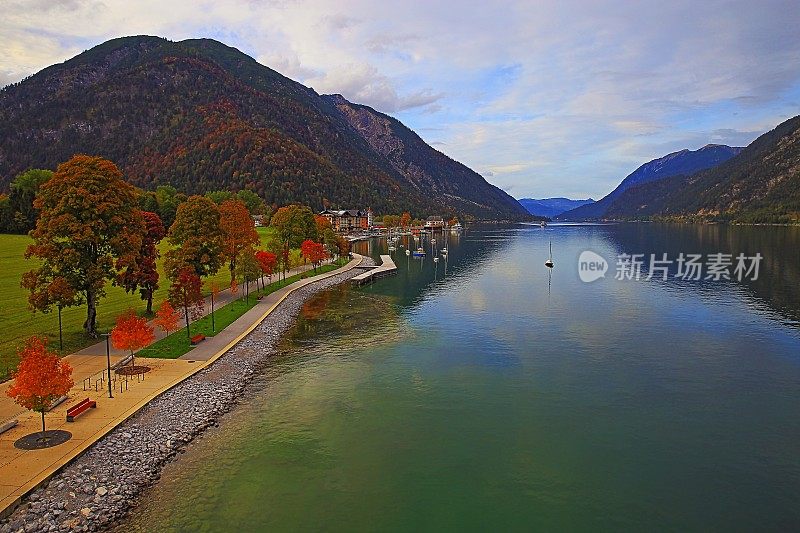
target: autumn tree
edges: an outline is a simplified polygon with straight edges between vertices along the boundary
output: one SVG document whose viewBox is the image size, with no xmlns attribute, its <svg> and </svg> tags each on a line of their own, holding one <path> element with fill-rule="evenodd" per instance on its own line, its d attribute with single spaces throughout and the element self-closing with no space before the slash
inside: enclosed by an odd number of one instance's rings
<svg viewBox="0 0 800 533">
<path fill-rule="evenodd" d="M 412 218 L 409 212 L 404 212 L 401 216 L 399 221 L 399 225 L 403 228 L 406 228 L 411 224 Z"/>
<path fill-rule="evenodd" d="M 147 302 L 146 313 L 151 316 L 152 310 L 153 293 L 159 288 L 159 273 L 157 268 L 158 252 L 158 244 L 165 236 L 165 229 L 159 216 L 152 212 L 141 212 L 146 226 L 140 250 L 134 262 L 125 269 L 120 276 L 119 283 L 128 292 L 133 292 L 138 288 L 142 299 Z"/>
<path fill-rule="evenodd" d="M 39 284 L 49 285 L 55 277 L 62 277 L 75 292 L 77 301 L 87 303 L 87 316 L 82 328 L 92 337 L 96 337 L 96 305 L 105 294 L 107 280 L 117 280 L 119 273 L 133 263 L 141 247 L 144 224 L 134 187 L 125 182 L 119 169 L 111 162 L 100 157 L 77 155 L 60 165 L 52 178 L 40 186 L 33 206 L 41 212 L 35 228 L 31 233 L 34 241 L 27 249 L 25 257 L 41 259 L 41 266 L 29 272 L 23 280 L 23 284 L 31 293 L 43 290 Z"/>
<path fill-rule="evenodd" d="M 328 257 L 328 254 L 323 244 L 310 240 L 306 240 L 301 245 L 301 255 L 312 264 L 315 272 L 322 261 Z"/>
<path fill-rule="evenodd" d="M 275 229 L 277 238 L 283 246 L 282 255 L 284 273 L 289 265 L 289 249 L 294 248 L 299 248 L 302 242 L 308 239 L 315 240 L 317 236 L 317 228 L 313 213 L 309 207 L 294 204 L 279 208 L 273 215 L 270 224 Z"/>
<path fill-rule="evenodd" d="M 64 277 L 56 276 L 49 279 L 39 279 L 40 275 L 53 274 L 52 271 L 45 272 L 31 271 L 23 274 L 21 286 L 30 290 L 28 298 L 30 308 L 35 312 L 40 311 L 44 313 L 49 313 L 53 307 L 57 308 L 59 333 L 59 349 L 63 354 L 63 337 L 62 310 L 66 307 L 71 307 L 80 303 L 79 295 Z"/>
<path fill-rule="evenodd" d="M 236 273 L 237 261 L 246 250 L 249 255 L 253 255 L 251 248 L 259 244 L 260 240 L 251 216 L 244 203 L 237 199 L 224 200 L 219 208 L 220 214 L 220 225 L 223 234 L 224 250 L 225 257 L 229 264 L 231 279 L 235 277 Z"/>
<path fill-rule="evenodd" d="M 204 305 L 204 299 L 202 295 L 202 282 L 200 278 L 191 267 L 187 266 L 180 269 L 169 290 L 169 299 L 171 304 L 183 310 L 186 325 L 187 337 L 191 340 L 189 321 L 190 315 L 201 316 Z"/>
<path fill-rule="evenodd" d="M 165 254 L 165 267 L 174 283 L 179 273 L 185 267 L 189 267 L 199 278 L 215 274 L 224 262 L 223 249 L 224 243 L 222 230 L 220 226 L 220 211 L 216 204 L 210 199 L 200 196 L 192 196 L 178 207 L 175 221 L 169 231 L 168 242 L 175 247 Z"/>
<path fill-rule="evenodd" d="M 153 327 L 149 325 L 146 318 L 138 316 L 133 309 L 130 309 L 123 314 L 117 317 L 116 324 L 111 333 L 111 340 L 115 349 L 124 350 L 129 350 L 131 355 L 131 366 L 135 366 L 134 361 L 135 352 L 149 345 L 155 340 Z"/>
<path fill-rule="evenodd" d="M 24 408 L 41 413 L 42 425 L 42 438 L 45 439 L 45 414 L 52 406 L 54 401 L 68 393 L 74 383 L 71 377 L 72 369 L 69 363 L 60 359 L 56 354 L 47 350 L 46 340 L 35 337 L 30 337 L 19 352 L 20 362 L 14 376 L 14 381 L 7 391 L 7 395 Z"/>
<path fill-rule="evenodd" d="M 159 327 L 168 335 L 179 329 L 178 321 L 180 317 L 178 313 L 167 299 L 159 306 L 153 321 L 155 325 Z"/>
<path fill-rule="evenodd" d="M 277 266 L 277 256 L 273 253 L 268 251 L 260 250 L 256 252 L 256 257 L 262 276 L 268 276 L 271 284 L 271 277 L 274 273 Z"/>
<path fill-rule="evenodd" d="M 249 283 L 257 280 L 261 272 L 258 260 L 256 258 L 254 248 L 248 248 L 242 252 L 237 262 L 237 267 L 236 274 L 241 279 L 245 286 L 246 303 L 247 301 L 249 304 Z"/>
</svg>

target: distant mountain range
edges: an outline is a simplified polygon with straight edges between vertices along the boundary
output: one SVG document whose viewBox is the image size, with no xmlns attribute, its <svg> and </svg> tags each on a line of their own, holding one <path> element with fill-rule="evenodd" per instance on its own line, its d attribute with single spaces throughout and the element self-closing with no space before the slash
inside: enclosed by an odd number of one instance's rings
<svg viewBox="0 0 800 533">
<path fill-rule="evenodd" d="M 687 175 L 719 165 L 740 153 L 742 148 L 722 145 L 710 144 L 694 151 L 686 149 L 672 153 L 644 164 L 629 175 L 610 193 L 597 202 L 570 210 L 559 215 L 559 219 L 569 220 L 600 219 L 607 217 L 609 210 L 626 190 L 645 184 L 673 176 Z"/>
<path fill-rule="evenodd" d="M 149 35 L 114 39 L 93 48 L 61 64 L 55 65 L 0 91 L 0 191 L 7 188 L 13 176 L 31 167 L 52 168 L 76 153 L 101 154 L 119 165 L 128 180 L 144 189 L 167 183 L 192 194 L 221 189 L 253 189 L 270 204 L 305 203 L 314 207 L 371 208 L 380 214 L 410 211 L 415 215 L 462 215 L 478 219 L 521 219 L 530 216 L 518 202 L 465 166 L 436 151 L 397 120 L 365 106 L 351 103 L 339 96 L 324 96 L 262 65 L 239 51 L 214 40 L 196 39 L 174 42 Z"/>
<path fill-rule="evenodd" d="M 585 205 L 594 203 L 596 201 L 590 198 L 585 200 L 574 200 L 560 197 L 558 198 L 534 199 L 528 198 L 518 199 L 519 202 L 530 214 L 543 217 L 553 218 L 565 212 Z"/>
<path fill-rule="evenodd" d="M 734 157 L 715 167 L 688 175 L 679 175 L 655 181 L 628 189 L 615 200 L 606 212 L 605 217 L 623 219 L 663 219 L 735 221 L 753 223 L 800 223 L 800 116 L 796 116 L 761 136 Z"/>
</svg>

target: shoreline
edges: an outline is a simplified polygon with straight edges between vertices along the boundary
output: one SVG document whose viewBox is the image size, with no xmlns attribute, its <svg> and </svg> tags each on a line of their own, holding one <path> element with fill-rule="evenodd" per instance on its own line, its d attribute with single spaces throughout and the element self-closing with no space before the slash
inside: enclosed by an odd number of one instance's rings
<svg viewBox="0 0 800 533">
<path fill-rule="evenodd" d="M 143 491 L 157 482 L 163 468 L 209 427 L 217 426 L 221 417 L 236 406 L 248 383 L 274 354 L 278 343 L 293 323 L 303 303 L 314 294 L 348 280 L 360 272 L 352 269 L 296 289 L 275 307 L 273 311 L 248 334 L 208 366 L 150 401 L 134 415 L 111 431 L 44 484 L 35 490 L 6 518 L 0 522 L 0 532 L 35 531 L 95 531 L 107 529 L 126 517 Z"/>
</svg>

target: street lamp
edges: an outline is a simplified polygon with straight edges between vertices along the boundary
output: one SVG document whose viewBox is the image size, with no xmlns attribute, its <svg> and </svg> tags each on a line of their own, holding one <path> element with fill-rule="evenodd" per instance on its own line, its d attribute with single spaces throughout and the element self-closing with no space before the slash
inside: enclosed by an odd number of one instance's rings
<svg viewBox="0 0 800 533">
<path fill-rule="evenodd" d="M 108 392 L 109 398 L 113 398 L 111 378 L 110 350 L 110 339 L 111 333 L 100 334 L 106 338 L 106 352 L 107 358 Z"/>
</svg>

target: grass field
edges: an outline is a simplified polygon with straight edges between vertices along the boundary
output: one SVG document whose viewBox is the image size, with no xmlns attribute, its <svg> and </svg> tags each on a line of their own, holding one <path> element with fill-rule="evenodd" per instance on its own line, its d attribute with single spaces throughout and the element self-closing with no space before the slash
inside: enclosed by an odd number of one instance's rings
<svg viewBox="0 0 800 533">
<path fill-rule="evenodd" d="M 304 275 L 308 277 L 325 273 L 333 270 L 346 263 L 347 259 L 342 259 L 339 263 L 324 265 L 317 269 L 316 275 L 313 271 L 288 277 L 284 280 L 279 280 L 268 285 L 261 291 L 252 290 L 252 282 L 249 300 L 242 297 L 218 309 L 214 312 L 215 331 L 212 331 L 212 323 L 210 314 L 194 322 L 190 326 L 191 335 L 203 334 L 207 337 L 212 337 L 255 306 L 257 302 L 256 298 L 259 294 L 267 295 L 300 279 Z M 186 354 L 192 349 L 188 336 L 184 327 L 137 353 L 137 357 L 164 358 L 174 359 Z"/>
<path fill-rule="evenodd" d="M 29 310 L 26 290 L 20 287 L 22 273 L 35 267 L 37 261 L 24 259 L 25 248 L 33 241 L 29 236 L 0 234 L 0 293 L 4 302 L 0 309 L 0 380 L 4 379 L 10 369 L 15 368 L 17 363 L 17 348 L 27 338 L 33 335 L 48 336 L 51 349 L 58 350 L 58 320 L 56 311 L 46 314 Z M 97 308 L 98 329 L 102 331 L 112 327 L 117 316 L 131 307 L 140 313 L 144 311 L 146 305 L 137 292 L 128 295 L 123 289 L 107 283 L 106 288 L 107 296 L 99 301 Z M 82 328 L 86 313 L 86 306 L 64 309 L 62 314 L 64 337 L 64 355 L 73 352 L 97 341 L 87 337 Z M 160 288 L 154 296 L 154 310 L 166 297 L 169 283 L 164 274 L 162 260 L 159 260 Z M 212 278 L 222 287 L 227 287 L 230 277 L 228 269 L 224 268 Z M 271 228 L 257 228 L 263 243 L 270 236 Z M 206 294 L 210 293 L 209 279 L 205 279 L 204 290 Z M 162 254 L 169 248 L 163 240 L 160 246 Z"/>
</svg>

